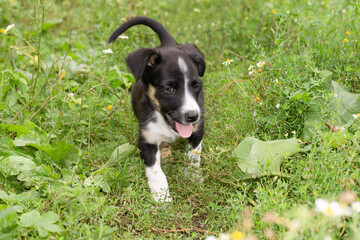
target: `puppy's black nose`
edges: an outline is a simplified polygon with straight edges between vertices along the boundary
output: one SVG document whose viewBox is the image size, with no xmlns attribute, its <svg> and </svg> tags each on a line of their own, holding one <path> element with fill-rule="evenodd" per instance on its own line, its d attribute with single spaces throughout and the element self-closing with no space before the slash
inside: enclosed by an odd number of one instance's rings
<svg viewBox="0 0 360 240">
<path fill-rule="evenodd" d="M 190 123 L 190 122 L 194 122 L 198 120 L 199 116 L 198 112 L 196 111 L 189 111 L 185 113 L 185 117 L 186 121 Z"/>
</svg>

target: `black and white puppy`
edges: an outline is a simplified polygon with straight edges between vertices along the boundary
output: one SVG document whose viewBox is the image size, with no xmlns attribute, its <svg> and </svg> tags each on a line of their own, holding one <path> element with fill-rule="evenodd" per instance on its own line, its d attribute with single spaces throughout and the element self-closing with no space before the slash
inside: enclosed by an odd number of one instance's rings
<svg viewBox="0 0 360 240">
<path fill-rule="evenodd" d="M 129 54 L 125 59 L 136 80 L 132 88 L 132 104 L 134 112 L 139 121 L 139 135 L 138 146 L 140 150 L 140 154 L 146 165 L 146 172 L 151 192 L 156 201 L 171 201 L 166 177 L 161 168 L 160 159 L 161 155 L 159 145 L 163 142 L 172 142 L 180 137 L 189 139 L 188 156 L 193 166 L 199 167 L 201 147 L 204 131 L 204 103 L 203 84 L 200 78 L 205 73 L 205 55 L 193 44 L 178 44 L 165 28 L 159 22 L 147 17 L 136 17 L 129 20 L 116 29 L 110 37 L 108 43 L 112 42 L 121 34 L 134 25 L 146 25 L 159 35 L 161 45 L 155 48 L 141 48 Z"/>
</svg>

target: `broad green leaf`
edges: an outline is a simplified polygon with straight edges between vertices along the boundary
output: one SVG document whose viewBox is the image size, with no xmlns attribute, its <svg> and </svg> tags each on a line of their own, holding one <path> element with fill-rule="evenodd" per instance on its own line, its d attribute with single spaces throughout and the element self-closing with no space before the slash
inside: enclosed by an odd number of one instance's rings
<svg viewBox="0 0 360 240">
<path fill-rule="evenodd" d="M 39 236 L 42 238 L 44 238 L 48 236 L 48 231 L 42 227 L 38 226 L 37 229 L 39 233 Z"/>
<path fill-rule="evenodd" d="M 280 174 L 280 166 L 282 162 L 285 157 L 290 156 L 303 150 L 299 146 L 299 144 L 295 138 L 284 140 L 266 141 L 262 141 L 252 137 L 248 137 L 243 140 L 236 148 L 233 152 L 232 157 L 236 159 L 239 167 L 242 172 L 251 176 L 252 177 L 256 177 L 264 175 L 276 175 Z"/>
<path fill-rule="evenodd" d="M 135 146 L 128 143 L 126 143 L 116 148 L 111 155 L 109 159 L 104 165 L 109 166 L 113 166 L 116 162 L 125 158 L 129 155 L 135 150 Z"/>
<path fill-rule="evenodd" d="M 21 224 L 25 227 L 32 227 L 36 226 L 38 221 L 40 218 L 40 214 L 37 210 L 33 210 L 33 211 L 26 213 L 25 213 L 20 216 L 20 220 Z"/>
<path fill-rule="evenodd" d="M 16 155 L 12 155 L 5 158 L 0 158 L 0 169 L 4 172 L 10 175 L 17 175 L 21 172 L 25 172 L 30 171 L 36 167 L 36 165 L 32 160 L 32 159 L 25 157 Z"/>
<path fill-rule="evenodd" d="M 318 74 L 322 77 L 322 83 L 321 87 L 320 92 L 324 92 L 329 94 L 333 93 L 330 99 L 326 99 L 323 94 L 317 97 L 312 103 L 309 108 L 305 121 L 303 136 L 306 139 L 310 139 L 316 132 L 316 130 L 321 130 L 328 131 L 325 125 L 326 122 L 329 122 L 331 126 L 339 126 L 346 127 L 351 124 L 354 119 L 352 115 L 360 113 L 360 94 L 355 94 L 351 93 L 344 88 L 338 83 L 331 80 L 332 73 L 328 71 L 323 71 Z"/>
<path fill-rule="evenodd" d="M 60 226 L 55 224 L 50 223 L 42 226 L 42 227 L 48 231 L 51 232 L 59 233 L 63 231 L 63 230 Z"/>
<path fill-rule="evenodd" d="M 48 224 L 49 223 L 54 223 L 58 221 L 59 220 L 59 216 L 56 213 L 52 212 L 48 212 L 46 213 L 40 217 L 37 223 L 38 226 L 44 226 Z"/>
</svg>

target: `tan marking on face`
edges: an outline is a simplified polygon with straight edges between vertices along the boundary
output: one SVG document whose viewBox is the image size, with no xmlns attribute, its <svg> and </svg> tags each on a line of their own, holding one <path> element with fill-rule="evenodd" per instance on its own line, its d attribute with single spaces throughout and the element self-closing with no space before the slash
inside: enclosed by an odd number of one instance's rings
<svg viewBox="0 0 360 240">
<path fill-rule="evenodd" d="M 160 111 L 160 104 L 156 97 L 155 96 L 156 90 L 154 86 L 150 85 L 149 86 L 149 96 L 152 101 L 156 106 L 159 111 Z"/>
</svg>

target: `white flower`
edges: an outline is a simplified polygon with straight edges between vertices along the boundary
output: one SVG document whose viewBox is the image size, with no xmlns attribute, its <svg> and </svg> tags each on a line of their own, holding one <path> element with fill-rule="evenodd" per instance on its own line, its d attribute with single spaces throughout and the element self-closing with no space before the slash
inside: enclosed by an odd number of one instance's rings
<svg viewBox="0 0 360 240">
<path fill-rule="evenodd" d="M 351 207 L 352 207 L 353 210 L 357 212 L 360 212 L 360 202 L 354 202 Z"/>
<path fill-rule="evenodd" d="M 223 62 L 223 65 L 227 66 L 225 65 L 230 65 L 232 61 L 233 62 L 234 61 L 233 58 L 231 59 L 227 59 L 227 60 Z"/>
<path fill-rule="evenodd" d="M 105 54 L 109 54 L 107 53 L 111 54 L 114 52 L 110 49 L 106 49 L 108 50 L 103 50 L 104 55 Z"/>
<path fill-rule="evenodd" d="M 129 37 L 127 36 L 119 36 L 119 38 L 124 39 L 129 39 Z"/>
<path fill-rule="evenodd" d="M 354 119 L 356 119 L 360 117 L 360 113 L 358 114 L 354 114 L 352 115 Z"/>
<path fill-rule="evenodd" d="M 256 71 L 254 70 L 253 70 L 249 72 L 249 75 L 251 75 Z"/>
<path fill-rule="evenodd" d="M 254 116 L 254 118 L 257 114 L 255 110 L 253 114 Z"/>
<path fill-rule="evenodd" d="M 276 104 L 276 108 L 279 109 L 280 108 L 280 104 Z"/>
<path fill-rule="evenodd" d="M 295 135 L 296 135 L 296 131 L 292 131 L 292 134 Z"/>
<path fill-rule="evenodd" d="M 330 203 L 328 201 L 321 199 L 316 199 L 315 202 L 315 210 L 327 216 L 341 217 L 342 216 L 349 216 L 352 214 L 351 210 L 352 209 L 346 206 L 342 205 L 335 201 Z"/>
<path fill-rule="evenodd" d="M 204 240 L 217 240 L 217 238 L 213 236 L 209 236 Z"/>
<path fill-rule="evenodd" d="M 275 84 L 279 84 L 279 83 L 278 79 L 275 79 Z"/>
<path fill-rule="evenodd" d="M 221 235 L 220 233 L 218 240 L 230 240 L 231 238 L 232 237 L 228 234 L 226 234 L 222 233 Z"/>
<path fill-rule="evenodd" d="M 261 61 L 257 63 L 257 65 L 259 68 L 263 66 L 265 63 L 264 61 Z"/>
<path fill-rule="evenodd" d="M 12 24 L 10 25 L 5 29 L 4 33 L 7 34 L 7 32 L 14 28 L 15 26 L 16 25 Z"/>
<path fill-rule="evenodd" d="M 252 65 L 250 65 L 248 69 L 248 71 L 250 71 L 255 67 Z"/>
</svg>

